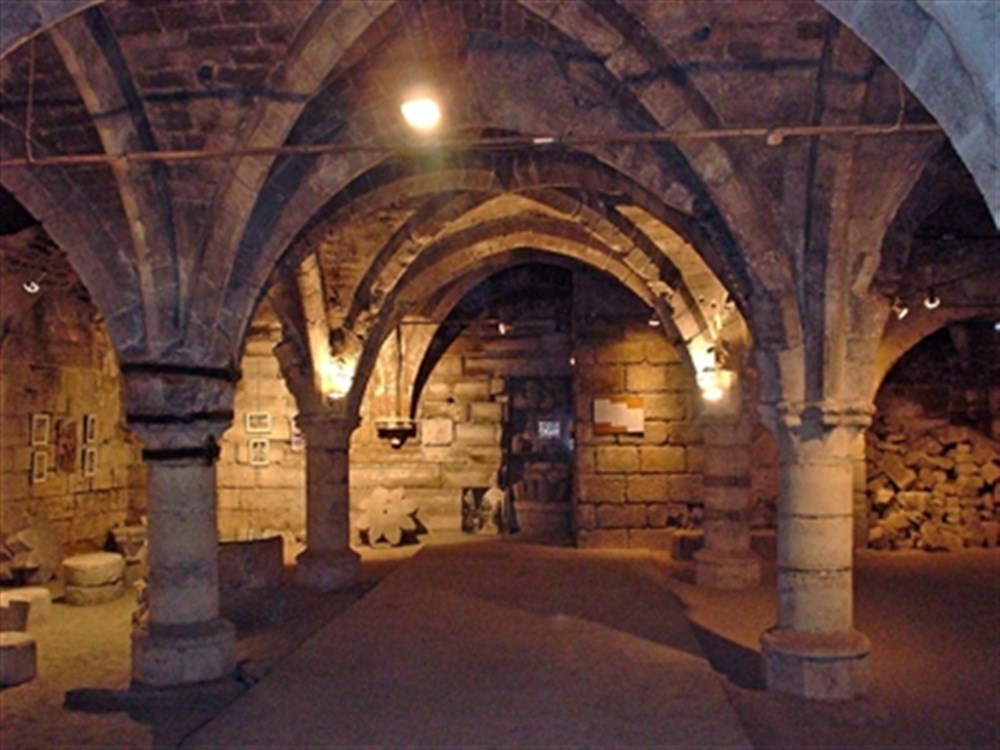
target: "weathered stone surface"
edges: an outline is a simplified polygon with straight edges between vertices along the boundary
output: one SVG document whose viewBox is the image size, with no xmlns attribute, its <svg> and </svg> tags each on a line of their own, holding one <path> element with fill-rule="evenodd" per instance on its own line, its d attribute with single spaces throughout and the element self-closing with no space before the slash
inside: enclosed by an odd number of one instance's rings
<svg viewBox="0 0 1000 750">
<path fill-rule="evenodd" d="M 6 687 L 23 683 L 34 678 L 37 672 L 37 656 L 36 639 L 32 636 L 22 632 L 4 631 L 0 633 L 0 686 Z"/>
<path fill-rule="evenodd" d="M 29 628 L 41 624 L 47 621 L 51 613 L 51 605 L 52 597 L 49 588 L 38 586 L 31 586 L 3 591 L 0 595 L 0 606 L 6 606 L 12 602 L 24 602 L 29 606 L 26 626 Z"/>
<path fill-rule="evenodd" d="M 73 556 L 63 561 L 65 578 L 67 586 L 84 587 L 90 587 L 111 585 L 120 582 L 123 578 L 125 567 L 125 560 L 119 553 L 98 552 Z"/>
<path fill-rule="evenodd" d="M 88 606 L 101 604 L 118 599 L 124 594 L 124 581 L 120 580 L 115 583 L 103 585 L 85 586 L 65 585 L 64 598 L 66 603 L 77 606 Z"/>
<path fill-rule="evenodd" d="M 916 473 L 906 466 L 901 457 L 895 454 L 887 454 L 882 461 L 882 469 L 898 490 L 906 490 L 915 482 L 917 477 Z"/>
</svg>

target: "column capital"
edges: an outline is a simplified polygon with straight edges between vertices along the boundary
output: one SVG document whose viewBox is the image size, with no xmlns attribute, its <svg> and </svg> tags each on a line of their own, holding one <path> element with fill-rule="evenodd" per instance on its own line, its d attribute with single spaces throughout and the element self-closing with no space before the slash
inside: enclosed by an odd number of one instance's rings
<svg viewBox="0 0 1000 750">
<path fill-rule="evenodd" d="M 826 428 L 844 427 L 862 429 L 866 428 L 870 423 L 875 410 L 871 402 L 850 402 L 828 399 L 815 401 L 781 401 L 773 403 L 765 403 L 760 406 L 761 417 L 770 425 L 791 430 L 800 430 L 815 426 Z"/>
<path fill-rule="evenodd" d="M 351 436 L 359 423 L 359 419 L 323 412 L 321 413 L 300 413 L 295 418 L 296 423 L 305 435 L 307 448 L 323 448 L 339 450 L 343 450 L 348 447 Z"/>
<path fill-rule="evenodd" d="M 179 459 L 202 458 L 213 460 L 218 456 L 218 441 L 224 431 L 233 423 L 235 386 L 241 374 L 234 369 L 205 367 L 194 365 L 145 361 L 122 363 L 121 369 L 124 385 L 127 425 L 144 442 L 144 457 L 148 459 Z"/>
</svg>

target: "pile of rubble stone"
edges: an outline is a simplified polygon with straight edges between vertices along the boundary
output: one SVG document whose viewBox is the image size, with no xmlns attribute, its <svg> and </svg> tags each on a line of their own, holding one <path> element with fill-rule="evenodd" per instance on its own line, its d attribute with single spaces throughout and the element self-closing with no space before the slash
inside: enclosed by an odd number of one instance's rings
<svg viewBox="0 0 1000 750">
<path fill-rule="evenodd" d="M 868 538 L 869 546 L 878 549 L 899 549 L 952 550 L 968 547 L 997 546 L 1000 503 L 1000 445 L 972 429 L 951 424 L 909 426 L 884 416 L 877 419 L 867 434 L 867 490 L 870 510 Z"/>
</svg>

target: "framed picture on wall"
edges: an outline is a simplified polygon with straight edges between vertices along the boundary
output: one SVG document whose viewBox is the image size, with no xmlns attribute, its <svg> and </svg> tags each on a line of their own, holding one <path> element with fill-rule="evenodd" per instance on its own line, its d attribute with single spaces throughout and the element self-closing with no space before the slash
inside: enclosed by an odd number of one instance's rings
<svg viewBox="0 0 1000 750">
<path fill-rule="evenodd" d="M 269 463 L 269 440 L 265 438 L 256 438 L 249 441 L 249 463 L 253 466 L 267 466 Z"/>
<path fill-rule="evenodd" d="M 45 481 L 48 473 L 48 450 L 33 450 L 31 456 L 31 484 L 38 484 Z"/>
<path fill-rule="evenodd" d="M 97 471 L 98 448 L 94 447 L 87 447 L 83 449 L 81 461 L 83 475 L 87 477 L 92 477 L 96 475 Z"/>
<path fill-rule="evenodd" d="M 272 432 L 272 420 L 270 412 L 248 412 L 245 416 L 245 429 L 247 433 L 256 434 L 266 434 Z"/>
<path fill-rule="evenodd" d="M 98 419 L 96 414 L 85 414 L 83 418 L 83 444 L 89 444 L 97 442 L 97 429 Z"/>
<path fill-rule="evenodd" d="M 46 445 L 50 442 L 51 424 L 51 416 L 47 413 L 36 413 L 31 416 L 30 440 L 32 445 Z"/>
</svg>

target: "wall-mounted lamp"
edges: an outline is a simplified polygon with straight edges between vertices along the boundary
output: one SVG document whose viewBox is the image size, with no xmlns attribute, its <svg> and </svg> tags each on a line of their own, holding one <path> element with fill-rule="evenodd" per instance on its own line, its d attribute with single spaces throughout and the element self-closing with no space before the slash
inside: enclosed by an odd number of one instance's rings
<svg viewBox="0 0 1000 750">
<path fill-rule="evenodd" d="M 417 433 L 417 421 L 403 418 L 394 418 L 392 419 L 376 420 L 376 429 L 378 437 L 389 441 L 392 448 L 397 449 L 401 448 L 409 438 L 415 437 Z"/>
<path fill-rule="evenodd" d="M 896 315 L 897 319 L 902 320 L 909 312 L 909 308 L 903 304 L 899 297 L 895 297 L 892 302 L 890 310 Z"/>
<path fill-rule="evenodd" d="M 923 301 L 924 307 L 929 310 L 933 310 L 937 308 L 941 305 L 941 299 L 936 294 L 933 287 L 929 288 L 926 296 Z"/>
<path fill-rule="evenodd" d="M 46 275 L 46 272 L 42 272 L 37 278 L 30 279 L 22 284 L 23 291 L 31 295 L 37 295 L 41 290 L 41 283 L 44 279 Z"/>
<path fill-rule="evenodd" d="M 328 403 L 332 403 L 346 397 L 353 385 L 353 364 L 342 357 L 336 357 L 327 362 L 323 371 L 324 388 Z"/>
<path fill-rule="evenodd" d="M 703 400 L 710 402 L 717 402 L 722 400 L 725 395 L 725 390 L 723 386 L 723 380 L 721 371 L 715 368 L 711 368 L 703 371 L 697 375 L 697 381 Z"/>
</svg>

